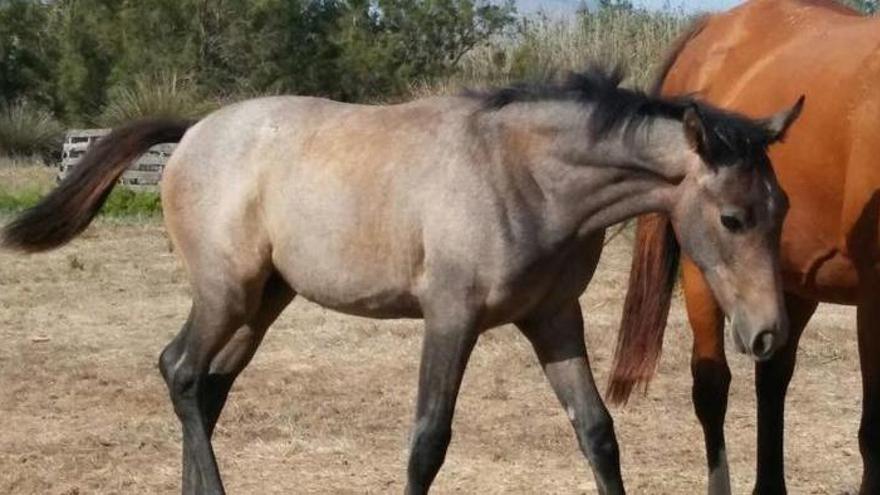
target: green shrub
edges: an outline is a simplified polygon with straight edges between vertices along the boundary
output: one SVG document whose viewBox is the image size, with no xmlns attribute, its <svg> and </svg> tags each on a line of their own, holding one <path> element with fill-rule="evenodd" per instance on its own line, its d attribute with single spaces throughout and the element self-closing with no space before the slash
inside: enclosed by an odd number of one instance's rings
<svg viewBox="0 0 880 495">
<path fill-rule="evenodd" d="M 36 156 L 47 161 L 53 153 L 58 153 L 63 139 L 63 128 L 55 119 L 50 112 L 24 100 L 20 100 L 7 105 L 0 106 L 0 156 L 25 157 Z"/>
<path fill-rule="evenodd" d="M 12 191 L 0 190 L 0 212 L 17 212 L 31 207 L 37 204 L 43 195 L 43 191 L 35 187 Z"/>
<path fill-rule="evenodd" d="M 111 217 L 152 217 L 161 215 L 161 204 L 159 192 L 150 191 L 137 191 L 117 186 L 111 193 L 101 210 L 101 214 Z M 31 207 L 37 204 L 43 196 L 51 190 L 52 186 L 46 184 L 41 180 L 34 180 L 26 167 L 19 167 L 17 175 L 27 175 L 23 180 L 0 183 L 0 213 L 15 213 Z"/>
<path fill-rule="evenodd" d="M 136 191 L 129 189 L 120 187 L 113 190 L 102 208 L 101 213 L 109 216 L 118 217 L 145 216 L 156 216 L 161 214 L 161 202 L 159 193 L 151 191 Z"/>
</svg>

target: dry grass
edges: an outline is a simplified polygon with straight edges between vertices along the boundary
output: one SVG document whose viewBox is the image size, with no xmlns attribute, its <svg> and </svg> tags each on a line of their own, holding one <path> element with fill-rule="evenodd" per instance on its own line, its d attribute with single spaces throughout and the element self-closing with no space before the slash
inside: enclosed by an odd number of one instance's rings
<svg viewBox="0 0 880 495">
<path fill-rule="evenodd" d="M 690 22 L 690 18 L 679 15 L 640 11 L 605 10 L 595 13 L 555 18 L 532 16 L 521 19 L 514 33 L 497 37 L 485 45 L 478 47 L 463 57 L 454 75 L 442 80 L 415 84 L 410 91 L 411 96 L 426 96 L 436 94 L 453 94 L 469 87 L 484 87 L 523 81 L 546 81 L 556 79 L 571 71 L 583 70 L 590 65 L 599 62 L 606 65 L 620 64 L 628 70 L 630 77 L 625 84 L 642 88 L 649 87 L 655 75 L 655 66 L 663 61 L 668 45 Z"/>
<path fill-rule="evenodd" d="M 46 160 L 59 148 L 63 138 L 63 128 L 50 111 L 25 101 L 18 101 L 6 104 L 0 103 L 0 157 L 5 155 L 21 157 L 32 156 L 39 156 Z"/>
<path fill-rule="evenodd" d="M 99 224 L 70 246 L 46 255 L 24 256 L 0 252 L 0 416 L 0 494 L 173 493 L 178 489 L 180 431 L 155 365 L 157 354 L 183 323 L 189 302 L 186 280 L 159 224 Z M 421 334 L 418 321 L 384 322 L 341 316 L 298 299 L 272 328 L 255 360 L 236 385 L 217 432 L 216 446 L 230 493 L 377 494 L 401 493 Z M 546 384 L 525 341 L 510 327 L 486 333 L 477 347 L 465 379 L 447 462 L 437 479 L 435 493 L 542 494 L 596 493 L 590 473 L 581 457 L 566 418 Z M 859 384 L 852 311 L 839 307 L 822 307 L 802 342 L 799 367 L 789 395 L 787 461 L 791 493 L 838 493 L 856 488 L 861 469 L 856 438 L 859 410 Z M 690 405 L 688 354 L 690 339 L 677 301 L 658 378 L 647 396 L 613 412 L 622 448 L 624 476 L 631 493 L 678 494 L 704 491 L 703 440 Z M 625 285 L 630 240 L 623 235 L 608 247 L 594 282 L 582 300 L 593 367 L 604 385 Z M 746 493 L 753 478 L 755 421 L 750 363 L 736 355 L 732 359 L 734 377 L 727 427 L 735 493 Z"/>
<path fill-rule="evenodd" d="M 55 186 L 56 167 L 49 167 L 34 159 L 19 159 L 0 156 L 0 191 L 12 191 L 35 190 L 45 193 Z"/>
</svg>

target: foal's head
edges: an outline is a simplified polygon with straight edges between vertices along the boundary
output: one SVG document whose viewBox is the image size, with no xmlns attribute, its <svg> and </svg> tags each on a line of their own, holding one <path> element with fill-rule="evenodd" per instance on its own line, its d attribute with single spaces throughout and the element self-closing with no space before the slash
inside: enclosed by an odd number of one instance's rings
<svg viewBox="0 0 880 495">
<path fill-rule="evenodd" d="M 791 108 L 765 119 L 751 119 L 716 108 L 691 98 L 664 99 L 620 87 L 624 73 L 597 68 L 573 75 L 562 85 L 522 85 L 505 88 L 484 96 L 484 107 L 497 110 L 518 102 L 557 102 L 547 112 L 575 127 L 573 132 L 553 141 L 554 146 L 576 150 L 565 154 L 572 168 L 585 170 L 584 175 L 571 174 L 572 181 L 582 180 L 589 185 L 596 183 L 596 167 L 624 171 L 618 180 L 631 186 L 623 188 L 637 204 L 628 204 L 620 210 L 632 215 L 647 211 L 659 211 L 668 214 L 683 252 L 701 269 L 727 316 L 732 320 L 737 347 L 758 359 L 767 359 L 788 337 L 779 270 L 779 237 L 788 202 L 775 177 L 766 153 L 769 146 L 780 140 L 801 111 L 802 99 Z M 525 111 L 541 116 L 539 107 L 528 107 Z M 645 300 L 660 299 L 663 295 L 645 294 Z M 580 134 L 583 123 L 588 127 L 587 137 Z"/>
<path fill-rule="evenodd" d="M 766 119 L 752 120 L 695 102 L 686 102 L 680 119 L 685 143 L 673 156 L 685 166 L 686 172 L 671 201 L 670 218 L 682 249 L 702 271 L 716 298 L 732 322 L 734 342 L 740 351 L 748 353 L 758 360 L 766 359 L 786 341 L 787 329 L 778 257 L 781 226 L 788 207 L 787 198 L 778 184 L 767 155 L 767 148 L 782 139 L 787 129 L 799 115 L 803 102 L 803 97 L 794 106 Z"/>
</svg>

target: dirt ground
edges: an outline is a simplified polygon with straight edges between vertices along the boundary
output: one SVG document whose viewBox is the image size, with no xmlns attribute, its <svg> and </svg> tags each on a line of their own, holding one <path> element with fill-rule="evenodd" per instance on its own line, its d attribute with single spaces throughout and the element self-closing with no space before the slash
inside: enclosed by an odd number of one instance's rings
<svg viewBox="0 0 880 495">
<path fill-rule="evenodd" d="M 179 483 L 180 431 L 155 364 L 159 352 L 183 322 L 189 306 L 188 286 L 159 223 L 121 224 L 100 223 L 71 245 L 48 255 L 28 256 L 0 254 L 0 493 L 45 494 L 175 493 Z M 215 436 L 215 446 L 230 494 L 401 494 L 422 329 L 417 321 L 376 321 L 339 315 L 297 299 L 272 328 L 255 359 L 236 384 Z M 594 482 L 565 416 L 548 387 L 525 340 L 510 326 L 487 332 L 474 353 L 463 386 L 447 461 L 436 481 L 434 493 L 531 494 L 595 494 Z M 840 494 L 856 490 L 861 468 L 856 436 L 860 407 L 860 387 L 852 308 L 821 306 L 802 342 L 787 409 L 786 458 L 790 493 Z M 612 411 L 621 447 L 624 478 L 632 494 L 690 494 L 704 491 L 705 477 L 702 436 L 690 404 L 689 331 L 684 322 L 680 301 L 676 301 L 659 375 L 648 395 Z M 600 270 L 582 300 L 593 368 L 604 388 L 625 286 L 629 255 L 628 239 L 621 237 L 606 249 Z M 734 379 L 726 429 L 735 493 L 748 493 L 753 482 L 755 422 L 751 364 L 742 356 L 731 357 Z"/>
</svg>

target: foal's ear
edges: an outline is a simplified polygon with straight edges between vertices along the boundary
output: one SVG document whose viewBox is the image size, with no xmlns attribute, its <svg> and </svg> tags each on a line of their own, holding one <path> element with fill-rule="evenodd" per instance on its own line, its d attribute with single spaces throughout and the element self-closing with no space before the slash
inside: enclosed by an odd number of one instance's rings
<svg viewBox="0 0 880 495">
<path fill-rule="evenodd" d="M 701 157 L 707 157 L 709 153 L 709 138 L 704 119 L 697 105 L 691 105 L 685 109 L 682 120 L 685 136 L 692 149 L 698 153 Z"/>
<path fill-rule="evenodd" d="M 790 108 L 782 111 L 762 121 L 763 125 L 767 131 L 770 144 L 784 140 L 787 131 L 793 122 L 797 120 L 803 108 L 805 96 L 801 95 L 795 104 Z"/>
</svg>

